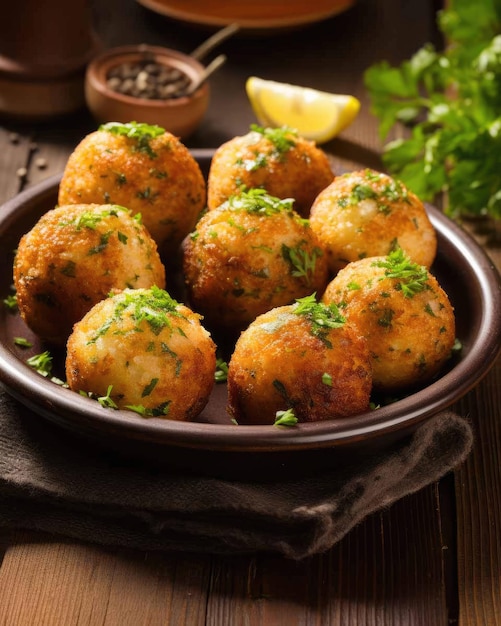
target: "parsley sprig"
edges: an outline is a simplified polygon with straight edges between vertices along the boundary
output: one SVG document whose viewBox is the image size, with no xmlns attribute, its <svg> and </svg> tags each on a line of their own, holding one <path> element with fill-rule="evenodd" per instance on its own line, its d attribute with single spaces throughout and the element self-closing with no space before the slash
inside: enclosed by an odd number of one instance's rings
<svg viewBox="0 0 501 626">
<path fill-rule="evenodd" d="M 150 144 L 151 140 L 165 133 L 165 129 L 159 126 L 145 123 L 140 123 L 133 121 L 128 123 L 110 122 L 101 125 L 99 129 L 118 135 L 133 139 L 136 143 L 137 150 L 145 153 L 153 159 L 157 156 Z"/>
<path fill-rule="evenodd" d="M 428 273 L 425 267 L 411 261 L 411 260 L 400 247 L 393 251 L 383 260 L 374 261 L 372 265 L 376 267 L 384 268 L 386 277 L 397 280 L 397 288 L 400 289 L 405 297 L 412 298 L 415 294 L 423 291 L 428 288 Z"/>
<path fill-rule="evenodd" d="M 438 26 L 447 41 L 445 51 L 439 51 L 431 44 L 426 45 L 398 67 L 380 61 L 365 72 L 365 83 L 368 90 L 373 111 L 379 119 L 381 139 L 385 139 L 392 128 L 401 122 L 412 126 L 411 136 L 386 143 L 383 157 L 386 167 L 422 199 L 432 201 L 441 191 L 446 193 L 446 211 L 452 217 L 487 214 L 496 218 L 501 218 L 501 171 L 497 157 L 501 151 L 501 4 L 489 0 L 451 0 L 447 9 L 438 13 Z"/>
<path fill-rule="evenodd" d="M 274 148 L 278 154 L 283 154 L 290 150 L 296 143 L 297 131 L 288 127 L 281 127 L 277 128 L 263 127 L 256 124 L 251 124 L 250 128 L 251 130 L 260 134 L 267 139 L 273 144 Z"/>
<path fill-rule="evenodd" d="M 171 316 L 184 317 L 177 310 L 179 303 L 165 291 L 153 285 L 150 289 L 123 291 L 117 296 L 117 303 L 112 316 L 100 327 L 95 332 L 89 343 L 93 343 L 108 332 L 114 323 L 121 319 L 126 311 L 135 323 L 135 329 L 139 331 L 142 323 L 146 321 L 154 335 L 159 335 L 164 328 L 171 327 Z"/>
<path fill-rule="evenodd" d="M 333 347 L 327 337 L 330 329 L 340 328 L 346 323 L 346 319 L 340 312 L 338 307 L 334 302 L 327 305 L 316 300 L 316 293 L 310 295 L 296 300 L 293 310 L 294 314 L 302 316 L 308 319 L 311 324 L 311 333 L 324 342 L 327 347 Z"/>
<path fill-rule="evenodd" d="M 270 216 L 278 213 L 285 212 L 289 213 L 292 212 L 294 200 L 290 198 L 282 199 L 270 195 L 265 189 L 259 188 L 251 188 L 253 189 L 244 190 L 237 194 L 230 196 L 226 204 L 231 210 L 238 211 L 243 211 L 252 214 L 257 214 L 266 216 Z"/>
</svg>

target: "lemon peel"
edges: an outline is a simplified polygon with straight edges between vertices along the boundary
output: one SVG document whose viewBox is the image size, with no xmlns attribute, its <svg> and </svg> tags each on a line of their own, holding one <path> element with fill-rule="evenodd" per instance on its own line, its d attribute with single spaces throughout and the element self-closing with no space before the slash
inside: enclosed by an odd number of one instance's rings
<svg viewBox="0 0 501 626">
<path fill-rule="evenodd" d="M 294 129 L 302 136 L 317 143 L 325 143 L 333 138 L 346 128 L 355 120 L 360 108 L 360 101 L 352 95 L 335 94 L 297 85 L 262 79 L 252 75 L 246 82 L 246 92 L 255 115 L 260 124 L 271 127 L 287 126 Z"/>
</svg>

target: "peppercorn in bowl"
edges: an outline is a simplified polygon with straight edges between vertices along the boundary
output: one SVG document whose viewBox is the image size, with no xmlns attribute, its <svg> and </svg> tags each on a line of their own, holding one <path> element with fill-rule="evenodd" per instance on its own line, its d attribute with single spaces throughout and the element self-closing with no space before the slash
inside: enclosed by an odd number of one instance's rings
<svg viewBox="0 0 501 626">
<path fill-rule="evenodd" d="M 92 445 L 104 447 L 108 454 L 118 453 L 132 459 L 228 478 L 250 478 L 257 481 L 303 475 L 354 462 L 364 454 L 387 450 L 394 442 L 411 433 L 417 426 L 455 402 L 474 387 L 494 363 L 501 345 L 501 327 L 498 312 L 501 308 L 501 284 L 499 276 L 491 261 L 471 236 L 433 207 L 427 210 L 437 238 L 437 253 L 430 270 L 446 293 L 455 312 L 455 349 L 437 374 L 411 391 L 393 397 L 391 403 L 373 406 L 352 416 L 305 422 L 281 414 L 274 423 L 255 425 L 235 424 L 227 410 L 226 368 L 232 354 L 216 354 L 215 382 L 205 407 L 193 421 L 170 420 L 164 416 L 147 417 L 130 410 L 107 408 L 95 399 L 74 392 L 64 386 L 64 353 L 53 351 L 24 323 L 17 310 L 12 289 L 12 269 L 15 250 L 21 238 L 44 213 L 56 205 L 59 176 L 32 187 L 4 205 L 0 213 L 0 290 L 6 303 L 0 310 L 0 379 L 10 394 L 46 420 L 47 429 L 57 425 Z M 317 382 L 329 391 L 329 371 L 323 366 Z M 208 171 L 211 159 L 202 154 L 196 158 L 204 172 Z M 309 375 L 306 367 L 301 376 Z M 154 389 L 145 383 L 143 389 Z M 183 301 L 174 293 L 175 300 Z"/>
</svg>

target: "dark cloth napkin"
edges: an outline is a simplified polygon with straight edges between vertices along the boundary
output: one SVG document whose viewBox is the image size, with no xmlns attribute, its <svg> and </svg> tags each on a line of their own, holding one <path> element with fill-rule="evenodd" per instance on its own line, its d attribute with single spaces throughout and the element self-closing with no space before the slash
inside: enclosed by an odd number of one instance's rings
<svg viewBox="0 0 501 626">
<path fill-rule="evenodd" d="M 362 465 L 327 471 L 305 478 L 261 484 L 234 482 L 208 477 L 183 475 L 168 469 L 141 464 L 95 449 L 34 414 L 0 390 L 0 526 L 6 528 L 33 529 L 101 544 L 152 550 L 177 550 L 229 554 L 263 551 L 280 553 L 290 558 L 298 559 L 327 550 L 367 515 L 438 479 L 465 459 L 472 446 L 472 430 L 467 421 L 450 412 L 445 412 L 423 424 L 410 439 L 387 455 L 367 458 Z"/>
</svg>

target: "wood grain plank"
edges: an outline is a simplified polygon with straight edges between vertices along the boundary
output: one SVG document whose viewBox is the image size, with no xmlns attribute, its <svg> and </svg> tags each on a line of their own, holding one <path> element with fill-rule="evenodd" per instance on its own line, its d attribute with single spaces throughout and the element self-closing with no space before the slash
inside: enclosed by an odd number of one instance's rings
<svg viewBox="0 0 501 626">
<path fill-rule="evenodd" d="M 387 510 L 369 517 L 329 552 L 298 562 L 271 556 L 259 555 L 251 558 L 215 559 L 208 606 L 207 625 L 228 624 L 239 626 L 255 624 L 298 626 L 328 624 L 332 626 L 372 624 L 388 624 L 414 626 L 447 626 L 448 610 L 445 599 L 442 560 L 443 545 L 438 515 L 429 513 L 440 509 L 436 485 L 404 499 Z"/>
<path fill-rule="evenodd" d="M 205 620 L 206 591 L 210 572 L 210 557 L 175 556 L 108 549 L 71 542 L 37 538 L 26 533 L 17 533 L 11 540 L 11 545 L 0 571 L 0 624 L 23 626 L 83 625 L 138 626 L 172 624 L 203 625 Z"/>
<path fill-rule="evenodd" d="M 456 484 L 458 536 L 458 580 L 460 613 L 459 626 L 493 625 L 501 624 L 501 548 L 500 544 L 501 530 L 501 389 L 499 383 L 501 379 L 501 359 L 476 389 L 460 402 L 462 414 L 469 415 L 474 425 L 476 438 L 473 453 L 464 465 L 456 472 Z"/>
<path fill-rule="evenodd" d="M 472 454 L 456 474 L 459 625 L 463 626 L 492 625 L 501 624 L 501 497 L 501 357 L 478 386 L 457 404 L 457 411 L 470 418 L 475 432 L 475 442 Z M 497 268 L 501 270 L 501 223 L 490 220 L 472 220 L 463 224 L 490 256 Z"/>
<path fill-rule="evenodd" d="M 18 170 L 27 169 L 30 157 L 32 140 L 29 134 L 24 134 L 18 133 L 15 127 L 5 126 L 0 128 L 0 198 L 5 201 L 13 197 L 22 189 L 24 181 L 24 176 L 18 176 Z"/>
</svg>

